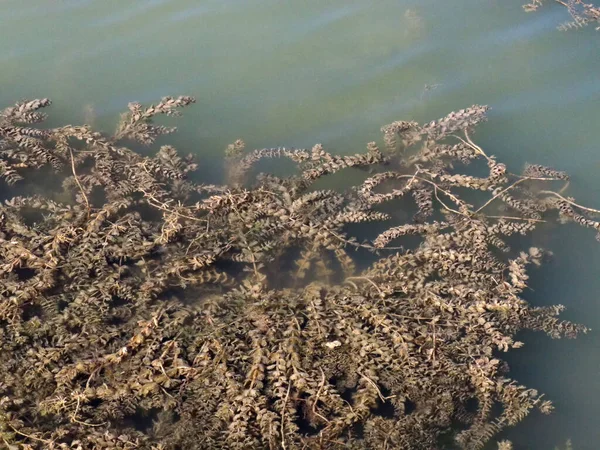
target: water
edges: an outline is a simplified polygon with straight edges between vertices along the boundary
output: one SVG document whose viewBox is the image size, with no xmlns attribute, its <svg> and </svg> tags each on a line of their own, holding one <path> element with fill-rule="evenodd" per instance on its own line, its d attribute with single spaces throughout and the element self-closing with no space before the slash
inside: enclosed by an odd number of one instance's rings
<svg viewBox="0 0 600 450">
<path fill-rule="evenodd" d="M 185 111 L 178 135 L 169 140 L 183 150 L 197 154 L 201 164 L 200 174 L 206 181 L 220 181 L 222 150 L 239 136 L 251 147 L 286 145 L 310 146 L 317 142 L 338 153 L 361 152 L 367 141 L 380 139 L 379 127 L 396 119 L 427 121 L 475 103 L 492 105 L 489 122 L 481 127 L 475 138 L 485 150 L 518 171 L 525 161 L 544 163 L 572 174 L 570 193 L 583 203 L 600 208 L 600 127 L 600 35 L 591 28 L 562 34 L 555 27 L 569 18 L 565 9 L 550 2 L 537 13 L 524 14 L 520 0 L 380 0 L 373 2 L 350 0 L 283 2 L 275 0 L 149 0 L 133 2 L 118 0 L 1 0 L 0 13 L 0 105 L 6 106 L 21 98 L 50 97 L 53 101 L 50 124 L 93 122 L 97 128 L 110 132 L 128 101 L 152 102 L 165 95 L 189 94 L 198 97 L 198 104 Z M 541 335 L 524 336 L 527 346 L 508 355 L 516 379 L 540 390 L 556 403 L 557 412 L 550 417 L 534 414 L 507 434 L 519 449 L 551 449 L 571 436 L 576 450 L 600 448 L 600 334 L 596 331 L 575 341 L 553 341 Z M 564 316 L 600 331 L 600 248 L 589 231 L 566 225 L 555 230 L 552 236 L 541 237 L 539 244 L 554 249 L 555 260 L 533 275 L 528 299 L 537 304 L 563 303 L 569 307 Z"/>
</svg>

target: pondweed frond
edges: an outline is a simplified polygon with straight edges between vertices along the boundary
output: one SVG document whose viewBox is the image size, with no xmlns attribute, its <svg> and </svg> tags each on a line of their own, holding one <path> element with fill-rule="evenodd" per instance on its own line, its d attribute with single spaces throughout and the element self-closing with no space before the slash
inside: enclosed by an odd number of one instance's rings
<svg viewBox="0 0 600 450">
<path fill-rule="evenodd" d="M 268 148 L 246 152 L 243 141 L 234 142 L 226 151 L 227 185 L 200 184 L 187 177 L 197 164 L 170 146 L 161 146 L 155 156 L 141 156 L 125 146 L 128 139 L 151 145 L 157 136 L 172 131 L 151 122 L 157 114 L 171 114 L 194 101 L 191 97 L 167 98 L 154 107 L 131 104 L 114 136 L 104 136 L 83 125 L 43 129 L 28 127 L 44 118 L 37 110 L 50 104 L 48 100 L 25 101 L 0 113 L 0 168 L 12 196 L 0 209 L 0 439 L 10 448 L 109 449 L 432 449 L 442 447 L 438 440 L 454 429 L 456 443 L 466 449 L 479 449 L 504 428 L 523 420 L 533 408 L 549 414 L 553 406 L 540 393 L 511 379 L 502 353 L 524 345 L 514 338 L 521 329 L 539 330 L 553 337 L 574 337 L 587 328 L 558 318 L 563 306 L 533 306 L 521 298 L 531 265 L 538 266 L 547 254 L 542 248 L 509 248 L 507 236 L 532 233 L 540 223 L 561 218 L 598 231 L 593 211 L 556 190 L 568 177 L 561 171 L 529 164 L 522 174 L 514 174 L 470 139 L 476 125 L 484 120 L 487 107 L 475 105 L 422 126 L 415 122 L 395 122 L 383 128 L 385 152 L 371 142 L 363 155 L 334 155 L 318 144 L 311 149 Z M 315 188 L 316 181 L 337 171 L 363 169 L 363 181 L 343 192 Z M 263 158 L 286 157 L 298 166 L 297 174 L 286 178 L 255 172 Z M 53 182 L 40 194 L 23 194 L 35 188 L 39 169 L 53 171 Z M 390 210 L 405 210 L 414 220 L 400 223 Z M 486 172 L 460 172 L 458 162 Z M 366 224 L 387 223 L 372 236 Z"/>
<path fill-rule="evenodd" d="M 563 23 L 558 26 L 559 30 L 564 31 L 583 27 L 590 24 L 596 26 L 596 30 L 600 30 L 600 8 L 591 3 L 580 0 L 555 0 L 553 1 L 567 8 L 572 20 Z M 543 4 L 543 0 L 532 0 L 531 2 L 523 5 L 524 10 L 527 12 L 537 11 Z"/>
</svg>

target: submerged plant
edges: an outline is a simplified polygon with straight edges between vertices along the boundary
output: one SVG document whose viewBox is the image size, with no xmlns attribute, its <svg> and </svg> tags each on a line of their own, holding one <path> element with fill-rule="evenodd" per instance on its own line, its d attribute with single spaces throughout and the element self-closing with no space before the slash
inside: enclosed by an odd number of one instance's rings
<svg viewBox="0 0 600 450">
<path fill-rule="evenodd" d="M 599 231 L 595 213 L 553 188 L 568 179 L 567 174 L 539 165 L 529 165 L 521 175 L 514 174 L 470 139 L 475 126 L 484 120 L 488 107 L 476 105 L 427 124 L 399 121 L 383 127 L 385 150 L 370 142 L 362 155 L 332 155 L 319 144 L 310 149 L 270 148 L 248 151 L 240 140 L 226 151 L 227 185 L 206 185 L 193 180 L 194 162 L 166 144 L 153 156 L 142 156 L 126 147 L 128 140 L 150 145 L 159 136 L 174 130 L 154 124 L 156 114 L 171 115 L 194 101 L 191 97 L 167 98 L 147 108 L 131 103 L 114 136 L 106 137 L 84 125 L 42 129 L 29 126 L 45 119 L 40 109 L 51 104 L 47 99 L 21 103 L 0 113 L 0 174 L 13 191 L 0 209 L 0 441 L 10 448 L 116 449 L 435 449 L 449 436 L 463 449 L 479 449 L 502 429 L 520 422 L 534 407 L 549 414 L 553 405 L 539 393 L 512 380 L 501 354 L 524 345 L 513 338 L 520 329 L 540 330 L 552 337 L 573 337 L 587 328 L 557 318 L 563 306 L 536 307 L 520 298 L 528 280 L 528 266 L 541 264 L 547 252 L 538 248 L 510 248 L 510 236 L 530 234 L 539 224 L 559 218 Z M 255 172 L 260 159 L 288 158 L 298 166 L 297 174 L 285 178 Z M 342 170 L 355 172 L 358 184 L 344 192 L 317 188 L 316 181 Z M 42 194 L 36 187 L 39 171 L 50 176 Z M 406 211 L 413 220 L 401 222 L 392 211 Z"/>
<path fill-rule="evenodd" d="M 564 31 L 571 29 L 581 28 L 590 24 L 596 25 L 596 30 L 600 30 L 600 8 L 591 3 L 580 0 L 555 0 L 553 1 L 567 8 L 572 20 L 562 23 L 558 28 L 559 30 Z M 543 4 L 544 0 L 533 0 L 530 2 L 523 5 L 524 10 L 528 12 L 537 11 Z"/>
<path fill-rule="evenodd" d="M 513 450 L 514 448 L 512 442 L 508 440 L 502 440 L 497 443 L 497 449 L 500 450 Z M 573 446 L 571 440 L 567 439 L 564 445 L 564 447 L 558 445 L 554 447 L 554 450 L 573 450 Z"/>
</svg>

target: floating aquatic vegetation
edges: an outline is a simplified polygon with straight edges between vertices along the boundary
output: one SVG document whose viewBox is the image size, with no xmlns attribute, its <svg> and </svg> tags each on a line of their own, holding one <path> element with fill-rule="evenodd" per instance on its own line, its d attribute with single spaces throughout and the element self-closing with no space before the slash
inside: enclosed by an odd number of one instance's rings
<svg viewBox="0 0 600 450">
<path fill-rule="evenodd" d="M 567 8 L 572 20 L 565 22 L 558 26 L 559 30 L 563 31 L 580 28 L 592 24 L 596 26 L 596 30 L 600 30 L 600 8 L 591 3 L 580 0 L 555 0 L 553 1 Z M 528 12 L 537 11 L 543 4 L 544 0 L 532 0 L 531 2 L 523 5 L 524 10 Z"/>
<path fill-rule="evenodd" d="M 319 144 L 310 149 L 271 148 L 248 151 L 240 140 L 226 149 L 227 185 L 201 184 L 188 175 L 197 167 L 191 156 L 181 157 L 172 146 L 162 145 L 155 156 L 143 156 L 127 148 L 129 140 L 152 145 L 158 136 L 175 131 L 153 123 L 158 114 L 174 115 L 194 101 L 192 97 L 166 98 L 153 107 L 131 103 L 113 137 L 105 136 L 84 125 L 42 129 L 29 125 L 43 121 L 47 99 L 19 103 L 0 114 L 0 168 L 10 197 L 0 208 L 0 439 L 8 448 L 47 449 L 371 449 L 435 449 L 449 436 L 460 448 L 479 449 L 505 427 L 521 422 L 533 408 L 549 414 L 553 406 L 543 395 L 512 380 L 501 353 L 524 345 L 514 337 L 522 329 L 543 331 L 553 338 L 575 336 L 587 328 L 558 318 L 563 306 L 534 307 L 520 297 L 528 282 L 528 267 L 540 265 L 547 253 L 539 248 L 509 248 L 507 236 L 528 234 L 545 221 L 570 221 L 599 231 L 592 210 L 563 195 L 564 172 L 529 164 L 521 175 L 511 173 L 470 139 L 476 125 L 484 121 L 487 107 L 475 105 L 424 125 L 399 121 L 384 127 L 385 152 L 372 142 L 362 155 L 333 155 Z M 339 170 L 362 170 L 364 180 L 344 192 L 317 189 L 314 182 Z M 255 173 L 261 159 L 281 157 L 294 161 L 299 171 L 291 177 Z M 397 223 L 384 209 L 389 203 L 414 215 L 413 222 Z M 356 224 L 384 223 L 375 236 L 356 232 Z M 52 173 L 42 194 L 31 194 L 42 174 Z"/>
<path fill-rule="evenodd" d="M 498 441 L 497 445 L 497 450 L 514 450 L 514 448 L 512 442 L 508 440 L 501 440 L 503 441 Z M 565 443 L 564 447 L 562 446 L 556 446 L 555 445 L 554 450 L 573 450 L 573 446 L 571 441 L 569 438 Z"/>
<path fill-rule="evenodd" d="M 568 439 L 565 443 L 564 448 L 563 446 L 564 450 L 573 450 L 573 445 L 570 439 Z M 560 450 L 562 449 L 558 446 L 554 448 L 556 449 L 554 450 Z"/>
</svg>

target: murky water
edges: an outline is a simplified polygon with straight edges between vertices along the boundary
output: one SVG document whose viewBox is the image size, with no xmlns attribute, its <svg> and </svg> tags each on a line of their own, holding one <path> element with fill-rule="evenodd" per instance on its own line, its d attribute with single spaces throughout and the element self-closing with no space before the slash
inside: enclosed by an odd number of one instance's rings
<svg viewBox="0 0 600 450">
<path fill-rule="evenodd" d="M 200 175 L 208 181 L 219 181 L 222 150 L 238 136 L 251 147 L 286 145 L 309 146 L 319 142 L 339 153 L 361 152 L 366 142 L 379 138 L 379 126 L 398 119 L 430 120 L 475 103 L 491 105 L 490 122 L 481 127 L 476 137 L 481 146 L 516 171 L 527 161 L 546 164 L 569 172 L 573 179 L 569 192 L 582 203 L 600 207 L 600 34 L 592 28 L 564 33 L 555 28 L 568 18 L 565 9 L 550 2 L 537 13 L 524 14 L 520 0 L 314 0 L 292 1 L 266 0 L 139 0 L 0 0 L 0 105 L 5 106 L 23 98 L 50 97 L 53 101 L 50 124 L 93 122 L 99 128 L 110 132 L 128 101 L 152 102 L 165 95 L 193 94 L 199 101 L 177 122 L 181 132 L 170 140 L 182 149 L 196 153 L 201 163 Z M 549 417 L 534 414 L 508 434 L 518 449 L 550 449 L 570 436 L 577 450 L 600 448 L 600 333 L 596 331 L 575 341 L 554 341 L 542 336 L 524 336 L 527 345 L 509 356 L 516 379 L 539 389 L 555 402 L 558 412 Z M 600 331 L 600 246 L 587 231 L 566 225 L 537 243 L 554 250 L 555 260 L 534 274 L 528 298 L 536 304 L 563 303 L 569 307 L 565 315 Z"/>
</svg>

